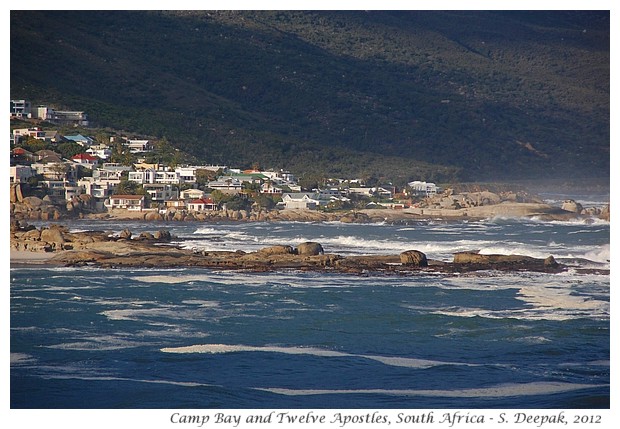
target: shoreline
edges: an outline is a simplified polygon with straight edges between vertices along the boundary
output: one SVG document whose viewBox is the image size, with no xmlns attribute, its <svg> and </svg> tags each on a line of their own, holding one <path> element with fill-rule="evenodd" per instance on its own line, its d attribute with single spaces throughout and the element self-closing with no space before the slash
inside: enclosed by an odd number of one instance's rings
<svg viewBox="0 0 620 429">
<path fill-rule="evenodd" d="M 257 222 L 264 221 L 268 222 L 287 221 L 310 222 L 330 222 L 339 221 L 347 223 L 375 223 L 390 222 L 395 223 L 427 221 L 461 221 L 468 220 L 477 221 L 496 217 L 517 218 L 533 218 L 548 221 L 565 221 L 583 219 L 598 219 L 610 221 L 604 217 L 584 215 L 569 211 L 543 203 L 525 203 L 503 202 L 498 204 L 456 209 L 435 208 L 373 209 L 348 210 L 328 212 L 324 211 L 298 209 L 276 210 L 249 214 L 235 211 L 226 211 L 189 214 L 184 219 L 172 218 L 166 219 L 156 211 L 150 210 L 139 211 L 115 210 L 103 213 L 84 214 L 80 219 L 110 221 L 140 221 L 157 223 L 162 221 L 181 222 L 187 221 L 208 222 L 228 221 L 241 222 Z M 57 219 L 61 222 L 68 219 Z"/>
<path fill-rule="evenodd" d="M 147 266 L 158 266 L 158 260 L 165 260 L 170 256 L 187 258 L 189 266 L 208 266 L 212 268 L 229 269 L 234 265 L 236 269 L 250 268 L 264 270 L 283 268 L 310 267 L 305 262 L 301 264 L 299 260 L 285 262 L 282 257 L 277 263 L 267 257 L 250 262 L 246 256 L 238 265 L 219 260 L 220 255 L 208 255 L 218 260 L 212 264 L 205 261 L 196 260 L 195 256 L 169 245 L 170 235 L 168 231 L 158 231 L 155 238 L 151 233 L 150 238 L 130 239 L 109 238 L 101 231 L 91 231 L 73 234 L 61 223 L 64 219 L 50 220 L 46 226 L 41 226 L 39 230 L 25 221 L 12 219 L 11 230 L 10 264 L 12 268 L 23 266 L 69 266 L 77 264 L 99 266 L 102 261 L 108 259 L 112 265 L 125 266 L 133 263 L 117 259 L 141 253 L 151 255 L 150 261 L 142 261 Z M 599 217 L 582 215 L 545 204 L 504 202 L 499 204 L 458 209 L 433 209 L 419 208 L 397 209 L 370 209 L 329 213 L 311 210 L 285 210 L 276 212 L 274 217 L 259 219 L 243 219 L 218 216 L 205 220 L 191 219 L 197 222 L 280 222 L 300 222 L 305 223 L 328 222 L 341 222 L 363 224 L 377 224 L 386 223 L 400 225 L 423 222 L 468 222 L 494 218 L 535 219 L 545 221 L 557 221 L 610 222 Z M 130 212 L 125 211 L 80 217 L 81 219 L 101 221 L 101 223 L 120 224 L 124 221 L 137 222 L 153 225 L 156 229 L 158 222 L 187 222 L 188 220 L 169 221 L 144 219 L 145 212 Z M 314 268 L 341 265 L 331 260 L 310 262 Z M 63 255 L 74 255 L 80 251 L 85 255 L 71 257 L 72 261 L 63 260 Z M 170 266 L 184 266 L 170 260 Z M 382 269 L 394 270 L 382 262 Z M 375 258 L 373 264 L 379 261 L 377 255 L 368 255 Z M 231 258 L 238 255 L 225 252 Z M 167 233 L 167 238 L 160 236 L 162 232 Z M 156 252 L 153 247 L 160 247 Z"/>
<path fill-rule="evenodd" d="M 49 262 L 55 256 L 55 252 L 42 252 L 12 249 L 11 247 L 10 252 L 10 268 L 31 267 L 37 266 L 40 267 L 54 267 L 58 265 Z"/>
</svg>

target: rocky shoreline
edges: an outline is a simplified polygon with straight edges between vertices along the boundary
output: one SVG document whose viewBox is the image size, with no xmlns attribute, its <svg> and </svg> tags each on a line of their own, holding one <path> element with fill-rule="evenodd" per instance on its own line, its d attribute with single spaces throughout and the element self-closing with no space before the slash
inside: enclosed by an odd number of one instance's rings
<svg viewBox="0 0 620 429">
<path fill-rule="evenodd" d="M 61 204 L 53 201 L 48 195 L 42 198 L 23 195 L 20 186 L 12 185 L 10 195 L 10 218 L 23 221 L 61 221 L 65 219 L 88 219 L 122 221 L 129 220 L 141 220 L 150 222 L 165 221 L 187 221 L 210 222 L 230 221 L 249 222 L 257 221 L 262 222 L 287 221 L 310 222 L 379 223 L 385 222 L 405 224 L 422 220 L 479 220 L 498 216 L 509 217 L 533 217 L 544 220 L 600 219 L 610 221 L 610 206 L 583 208 L 581 204 L 573 200 L 566 200 L 560 208 L 550 205 L 537 198 L 524 196 L 513 193 L 465 192 L 454 194 L 450 192 L 427 198 L 417 206 L 403 209 L 373 208 L 329 211 L 292 209 L 280 210 L 269 210 L 258 208 L 251 210 L 222 210 L 199 212 L 191 212 L 184 209 L 169 208 L 162 211 L 155 209 L 145 209 L 141 211 L 133 211 L 122 209 L 112 209 L 98 213 L 93 207 L 93 199 L 88 195 L 81 195 Z"/>
<path fill-rule="evenodd" d="M 233 251 L 208 251 L 199 252 L 180 248 L 171 243 L 174 237 L 167 231 L 144 232 L 135 237 L 128 229 L 116 233 L 100 231 L 72 232 L 62 225 L 51 225 L 47 227 L 22 226 L 15 221 L 11 225 L 11 264 L 28 262 L 27 253 L 36 254 L 35 262 L 58 266 L 88 266 L 106 268 L 140 267 L 145 268 L 176 268 L 187 267 L 258 272 L 290 270 L 347 273 L 360 275 L 383 274 L 412 275 L 418 273 L 443 273 L 450 274 L 479 272 L 490 270 L 508 272 L 523 271 L 559 273 L 571 268 L 555 261 L 553 256 L 541 259 L 518 255 L 482 255 L 474 251 L 456 253 L 452 262 L 429 260 L 425 254 L 414 249 L 395 255 L 344 256 L 326 252 L 320 243 L 310 242 L 266 247 L 255 252 Z M 22 258 L 13 258 L 14 253 Z M 46 259 L 39 255 L 50 255 Z"/>
</svg>

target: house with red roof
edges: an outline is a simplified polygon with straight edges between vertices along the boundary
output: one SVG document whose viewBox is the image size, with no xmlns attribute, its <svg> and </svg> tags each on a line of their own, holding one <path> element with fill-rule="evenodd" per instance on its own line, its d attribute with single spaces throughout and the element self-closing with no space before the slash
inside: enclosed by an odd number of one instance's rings
<svg viewBox="0 0 620 429">
<path fill-rule="evenodd" d="M 91 169 L 98 166 L 99 162 L 99 158 L 90 154 L 86 153 L 82 153 L 76 155 L 71 158 L 72 160 L 73 161 L 79 164 Z"/>
<path fill-rule="evenodd" d="M 212 198 L 208 197 L 209 198 L 203 198 L 195 199 L 191 201 L 187 204 L 188 211 L 197 211 L 195 212 L 204 211 L 211 211 L 218 210 L 218 204 L 216 204 Z"/>
</svg>

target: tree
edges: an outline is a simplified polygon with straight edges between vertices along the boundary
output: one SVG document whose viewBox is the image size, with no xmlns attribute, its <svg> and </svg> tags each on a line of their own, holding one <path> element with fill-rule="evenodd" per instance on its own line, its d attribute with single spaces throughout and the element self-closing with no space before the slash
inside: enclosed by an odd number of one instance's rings
<svg viewBox="0 0 620 429">
<path fill-rule="evenodd" d="M 72 142 L 64 142 L 57 145 L 56 150 L 65 158 L 70 158 L 76 155 L 84 152 L 84 148 L 76 142 L 70 141 Z"/>
<path fill-rule="evenodd" d="M 273 209 L 276 205 L 277 202 L 276 199 L 281 200 L 281 198 L 277 196 L 273 197 L 269 195 L 261 194 L 259 194 L 252 198 L 257 206 L 269 210 Z"/>
<path fill-rule="evenodd" d="M 128 166 L 133 164 L 134 160 L 134 156 L 120 141 L 116 141 L 112 144 L 111 151 L 112 153 L 110 157 L 110 162 L 117 163 Z"/>
<path fill-rule="evenodd" d="M 65 163 L 55 163 L 50 167 L 50 171 L 54 173 L 56 180 L 64 180 L 68 171 L 68 165 Z"/>
<path fill-rule="evenodd" d="M 200 186 L 205 186 L 211 181 L 215 180 L 222 170 L 220 168 L 216 173 L 212 170 L 204 169 L 196 169 L 195 175 L 196 177 L 196 183 Z"/>
<path fill-rule="evenodd" d="M 124 194 L 133 195 L 146 195 L 146 193 L 141 185 L 135 182 L 130 181 L 126 178 L 121 178 L 121 179 L 114 192 L 114 194 L 119 195 L 126 195 Z"/>
<path fill-rule="evenodd" d="M 42 150 L 49 149 L 49 144 L 43 140 L 37 139 L 31 136 L 29 136 L 21 140 L 21 146 L 25 149 L 31 152 L 36 152 Z"/>
</svg>

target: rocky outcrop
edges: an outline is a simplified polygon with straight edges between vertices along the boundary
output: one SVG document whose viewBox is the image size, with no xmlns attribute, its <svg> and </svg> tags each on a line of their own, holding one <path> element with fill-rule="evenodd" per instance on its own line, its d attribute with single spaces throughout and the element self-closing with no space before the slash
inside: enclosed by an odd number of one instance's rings
<svg viewBox="0 0 620 429">
<path fill-rule="evenodd" d="M 473 272 L 484 270 L 505 271 L 535 271 L 553 273 L 565 271 L 567 267 L 559 263 L 551 256 L 545 259 L 540 259 L 518 255 L 482 255 L 476 251 L 456 253 L 452 262 L 429 260 L 423 252 L 411 250 L 395 255 L 368 255 L 344 256 L 326 252 L 320 243 L 308 242 L 291 245 L 278 245 L 266 247 L 255 252 L 233 251 L 206 251 L 198 252 L 177 247 L 170 243 L 172 237 L 168 231 L 162 230 L 153 233 L 143 232 L 136 237 L 127 229 L 118 233 L 101 231 L 71 232 L 61 225 L 52 225 L 39 229 L 13 221 L 11 225 L 11 249 L 52 253 L 49 263 L 71 266 L 88 265 L 104 267 L 156 267 L 160 268 L 195 267 L 214 269 L 247 270 L 263 272 L 286 269 L 350 273 L 359 275 L 380 274 L 412 275 L 416 273 L 434 272 L 447 274 Z"/>
<path fill-rule="evenodd" d="M 399 256 L 400 261 L 403 265 L 424 267 L 428 266 L 428 261 L 426 255 L 422 252 L 415 250 L 410 250 L 408 251 L 402 252 Z"/>
<path fill-rule="evenodd" d="M 11 225 L 10 247 L 15 250 L 22 251 L 45 252 L 58 252 L 66 250 L 72 250 L 92 248 L 95 243 L 111 243 L 113 252 L 122 246 L 113 247 L 114 243 L 127 241 L 136 242 L 163 243 L 168 242 L 173 238 L 167 230 L 158 231 L 153 234 L 149 233 L 142 233 L 132 241 L 132 234 L 127 228 L 116 235 L 110 232 L 98 231 L 77 232 L 71 233 L 66 227 L 55 224 L 38 229 L 30 225 L 22 226 L 18 221 L 14 221 Z"/>
<path fill-rule="evenodd" d="M 11 218 L 19 220 L 57 220 L 68 217 L 81 217 L 85 214 L 94 213 L 94 199 L 89 195 L 82 195 L 76 196 L 67 201 L 63 199 L 51 198 L 48 194 L 42 198 L 32 195 L 26 197 L 22 184 L 12 184 L 10 188 L 10 214 Z"/>
<path fill-rule="evenodd" d="M 324 250 L 320 243 L 313 242 L 307 242 L 297 245 L 297 254 L 304 256 L 313 256 L 317 255 L 324 254 Z"/>
<path fill-rule="evenodd" d="M 583 206 L 579 203 L 571 199 L 572 200 L 565 200 L 562 205 L 562 209 L 570 212 L 577 213 L 581 214 L 583 210 Z"/>
<path fill-rule="evenodd" d="M 468 271 L 472 270 L 487 269 L 519 271 L 525 270 L 529 271 L 556 272 L 563 267 L 551 256 L 544 259 L 540 259 L 527 256 L 519 255 L 481 254 L 476 251 L 462 252 L 454 254 L 453 265 L 463 267 Z"/>
<path fill-rule="evenodd" d="M 526 262 L 535 259 L 529 256 L 513 255 L 485 254 L 480 254 L 474 251 L 475 252 L 463 252 L 455 253 L 453 261 L 456 264 L 475 264 L 479 263 L 488 264 L 492 264 L 510 262 L 510 263 L 519 262 Z"/>
<path fill-rule="evenodd" d="M 275 245 L 277 246 L 272 246 L 261 249 L 257 252 L 265 256 L 274 255 L 281 255 L 296 254 L 297 252 L 292 246 L 288 245 Z"/>
</svg>

